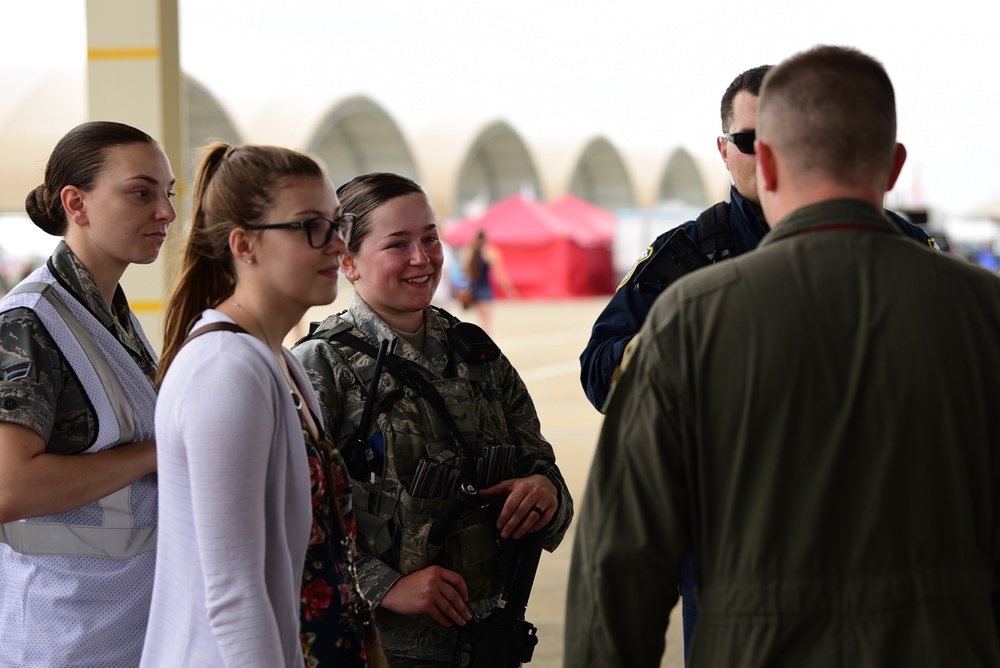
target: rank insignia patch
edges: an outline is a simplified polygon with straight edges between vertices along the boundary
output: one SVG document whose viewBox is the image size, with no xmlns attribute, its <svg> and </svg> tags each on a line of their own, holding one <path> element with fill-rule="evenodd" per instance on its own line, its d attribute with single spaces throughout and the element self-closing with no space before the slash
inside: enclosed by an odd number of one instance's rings
<svg viewBox="0 0 1000 668">
<path fill-rule="evenodd" d="M 31 367 L 31 362 L 29 361 L 16 363 L 3 369 L 3 376 L 4 380 L 9 381 L 16 380 L 27 376 Z"/>
</svg>

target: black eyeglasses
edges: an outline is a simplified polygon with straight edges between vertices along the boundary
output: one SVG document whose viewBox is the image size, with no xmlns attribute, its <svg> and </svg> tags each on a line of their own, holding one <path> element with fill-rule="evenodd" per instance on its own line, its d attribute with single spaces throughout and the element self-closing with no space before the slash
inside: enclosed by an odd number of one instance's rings
<svg viewBox="0 0 1000 668">
<path fill-rule="evenodd" d="M 248 230 L 282 229 L 288 228 L 297 229 L 305 229 L 310 247 L 318 249 L 325 247 L 331 240 L 335 231 L 344 242 L 348 244 L 356 216 L 352 213 L 344 213 L 336 220 L 323 216 L 316 217 L 308 220 L 294 222 L 244 226 Z"/>
<path fill-rule="evenodd" d="M 734 133 L 726 133 L 722 136 L 729 141 L 735 144 L 740 152 L 746 154 L 755 154 L 754 142 L 756 137 L 755 130 L 746 131 Z"/>
</svg>

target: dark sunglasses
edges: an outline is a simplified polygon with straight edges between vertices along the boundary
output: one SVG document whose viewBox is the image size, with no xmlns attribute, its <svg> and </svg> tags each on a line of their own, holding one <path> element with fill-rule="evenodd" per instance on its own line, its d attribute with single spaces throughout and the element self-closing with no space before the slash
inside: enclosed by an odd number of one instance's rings
<svg viewBox="0 0 1000 668">
<path fill-rule="evenodd" d="M 739 151 L 743 154 L 755 154 L 754 143 L 756 137 L 755 130 L 733 133 L 726 133 L 722 136 L 729 141 L 735 144 Z"/>
<path fill-rule="evenodd" d="M 305 229 L 310 246 L 317 249 L 325 247 L 331 240 L 335 231 L 344 242 L 348 244 L 356 216 L 352 213 L 344 213 L 336 220 L 323 216 L 302 221 L 272 224 L 254 225 L 247 225 L 244 229 L 253 230 L 278 229 L 290 228 L 295 229 Z"/>
</svg>

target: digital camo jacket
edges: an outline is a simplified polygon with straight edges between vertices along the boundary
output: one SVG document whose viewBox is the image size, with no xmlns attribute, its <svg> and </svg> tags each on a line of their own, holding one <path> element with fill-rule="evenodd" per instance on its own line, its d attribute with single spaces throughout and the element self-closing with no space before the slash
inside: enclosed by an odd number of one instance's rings
<svg viewBox="0 0 1000 668">
<path fill-rule="evenodd" d="M 293 349 L 313 380 L 327 429 L 338 448 L 344 449 L 355 438 L 374 375 L 375 356 L 332 339 L 339 332 L 349 332 L 377 349 L 383 339 L 396 340 L 394 355 L 418 365 L 422 376 L 436 388 L 473 453 L 467 452 L 426 396 L 383 367 L 378 382 L 371 427 L 361 438 L 385 450 L 384 464 L 378 476 L 352 479 L 360 549 L 364 555 L 358 566 L 363 591 L 375 605 L 398 578 L 435 564 L 461 573 L 468 587 L 474 610 L 485 613 L 503 584 L 496 575 L 497 535 L 494 518 L 482 512 L 463 514 L 441 548 L 428 545 L 428 532 L 435 517 L 449 499 L 462 466 L 492 450 L 511 453 L 503 465 L 473 464 L 480 488 L 504 479 L 548 472 L 559 490 L 560 508 L 547 529 L 546 548 L 551 551 L 560 543 L 573 515 L 573 502 L 555 464 L 552 447 L 542 436 L 534 405 L 522 380 L 505 357 L 483 364 L 469 364 L 455 352 L 446 332 L 457 322 L 434 308 L 425 311 L 426 341 L 420 352 L 396 334 L 356 295 L 347 312 L 329 318 Z M 437 661 L 450 661 L 458 632 L 442 627 L 427 616 L 407 617 L 378 608 L 379 624 L 388 653 Z M 433 469 L 432 480 L 424 474 Z"/>
</svg>

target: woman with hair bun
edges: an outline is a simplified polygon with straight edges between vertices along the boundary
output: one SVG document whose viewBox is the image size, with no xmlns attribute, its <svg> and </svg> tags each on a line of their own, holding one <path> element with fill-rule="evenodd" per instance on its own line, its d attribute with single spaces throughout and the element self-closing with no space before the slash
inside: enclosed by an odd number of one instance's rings
<svg viewBox="0 0 1000 668">
<path fill-rule="evenodd" d="M 305 371 L 281 343 L 309 308 L 335 300 L 340 262 L 354 217 L 343 211 L 330 181 L 316 161 L 300 152 L 269 146 L 231 146 L 218 142 L 208 147 L 196 175 L 190 235 L 183 252 L 181 273 L 167 306 L 161 390 L 156 410 L 160 489 L 160 516 L 157 569 L 142 667 L 227 666 L 274 668 L 310 665 L 364 666 L 362 641 L 350 617 L 350 597 L 332 531 L 340 528 L 336 495 L 351 497 L 335 453 L 324 438 L 318 405 Z M 316 637 L 342 651 L 344 656 L 320 655 Z"/>
<path fill-rule="evenodd" d="M 14 288 L 0 303 L 0 665 L 19 665 L 134 668 L 139 662 L 153 581 L 157 513 L 156 460 L 153 428 L 156 358 L 118 282 L 131 263 L 148 264 L 156 259 L 176 214 L 171 203 L 174 176 L 165 153 L 148 134 L 122 123 L 97 121 L 79 125 L 59 140 L 46 165 L 44 182 L 27 195 L 26 211 L 42 230 L 63 238 L 47 262 Z"/>
</svg>

